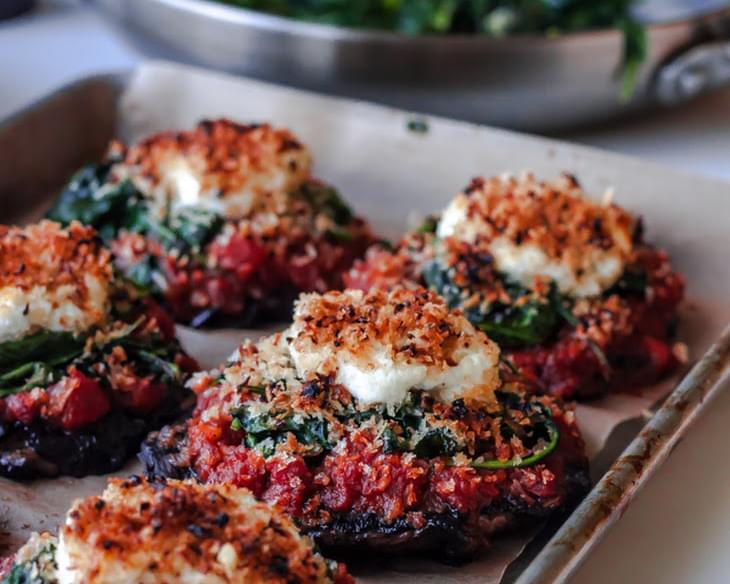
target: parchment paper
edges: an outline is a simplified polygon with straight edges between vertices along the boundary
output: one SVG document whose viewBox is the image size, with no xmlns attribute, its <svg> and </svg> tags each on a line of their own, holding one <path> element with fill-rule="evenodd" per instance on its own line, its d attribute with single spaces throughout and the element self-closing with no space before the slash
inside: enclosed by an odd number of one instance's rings
<svg viewBox="0 0 730 584">
<path fill-rule="evenodd" d="M 689 299 L 683 307 L 680 337 L 688 344 L 692 358 L 700 357 L 730 318 L 730 303 L 725 295 L 730 286 L 726 255 L 730 242 L 726 223 L 730 213 L 728 187 L 722 183 L 687 176 L 653 164 L 558 142 L 433 118 L 351 101 L 325 97 L 166 63 L 150 63 L 138 69 L 120 104 L 119 134 L 127 140 L 156 130 L 188 127 L 204 117 L 228 116 L 241 121 L 267 121 L 292 128 L 314 152 L 318 175 L 340 188 L 344 196 L 386 237 L 396 237 L 405 228 L 409 214 L 425 214 L 440 209 L 472 176 L 530 169 L 545 178 L 566 170 L 572 173 L 597 197 L 608 187 L 615 187 L 617 201 L 647 218 L 648 238 L 671 252 L 675 266 L 687 276 Z M 55 529 L 73 499 L 102 491 L 104 476 L 18 484 L 0 480 L 0 553 L 14 549 L 34 530 Z M 482 583 L 499 582 L 510 562 L 519 555 L 535 532 L 500 538 L 482 559 L 456 569 L 426 561 L 404 560 L 373 564 L 357 572 L 362 582 L 439 582 Z M 578 406 L 578 419 L 592 462 L 616 447 L 610 433 L 622 422 L 648 416 L 651 406 L 670 391 L 678 379 L 677 375 L 662 384 L 636 393 L 622 393 Z M 207 368 L 221 364 L 245 336 L 257 337 L 274 330 L 200 332 L 178 327 L 183 345 Z M 427 123 L 427 133 L 410 132 L 406 124 L 415 117 Z M 118 474 L 124 475 L 140 470 L 134 461 Z"/>
</svg>

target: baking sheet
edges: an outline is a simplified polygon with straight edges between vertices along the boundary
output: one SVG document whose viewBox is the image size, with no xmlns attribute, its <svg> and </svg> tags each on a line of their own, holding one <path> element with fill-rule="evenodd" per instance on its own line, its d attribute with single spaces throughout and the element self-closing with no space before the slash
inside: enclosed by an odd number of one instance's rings
<svg viewBox="0 0 730 584">
<path fill-rule="evenodd" d="M 671 251 L 677 268 L 687 274 L 689 299 L 684 308 L 682 334 L 694 358 L 704 352 L 730 318 L 730 304 L 726 296 L 730 281 L 724 254 L 730 243 L 726 225 L 730 210 L 729 188 L 721 183 L 690 177 L 647 163 L 556 142 L 453 122 L 423 117 L 371 105 L 323 97 L 164 63 L 149 63 L 136 72 L 121 101 L 118 120 L 121 137 L 130 140 L 151 131 L 190 126 L 203 117 L 229 116 L 244 122 L 267 120 L 293 129 L 314 152 L 318 175 L 341 188 L 343 195 L 387 237 L 397 237 L 415 208 L 420 215 L 440 209 L 472 176 L 529 169 L 546 178 L 565 170 L 575 174 L 590 191 L 600 196 L 607 187 L 614 187 L 617 201 L 647 218 L 648 238 Z M 93 477 L 81 480 L 63 479 L 24 485 L 0 481 L 0 544 L 15 547 L 34 529 L 53 529 L 73 498 L 100 491 L 105 479 Z M 362 574 L 364 581 L 429 582 L 498 582 L 509 562 L 520 553 L 531 534 L 502 539 L 481 560 L 457 569 L 426 562 L 400 561 L 372 567 Z M 579 407 L 578 417 L 592 460 L 599 460 L 610 434 L 623 421 L 643 416 L 650 406 L 673 386 L 676 378 L 640 394 L 619 394 Z M 240 331 L 201 332 L 181 329 L 182 343 L 208 367 L 226 359 L 244 333 Z M 412 132 L 407 125 L 413 118 L 425 124 L 426 132 Z M 121 475 L 139 468 L 132 464 Z M 247 331 L 258 336 L 262 331 Z"/>
</svg>

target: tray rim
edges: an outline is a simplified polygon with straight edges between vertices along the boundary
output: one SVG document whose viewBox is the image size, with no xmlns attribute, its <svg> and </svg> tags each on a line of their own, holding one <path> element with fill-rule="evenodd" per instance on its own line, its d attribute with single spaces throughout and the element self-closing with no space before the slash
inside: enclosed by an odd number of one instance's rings
<svg viewBox="0 0 730 584">
<path fill-rule="evenodd" d="M 512 579 L 517 584 L 545 584 L 566 582 L 624 513 L 641 489 L 664 462 L 714 397 L 730 383 L 730 322 L 718 339 L 682 378 L 602 477 L 597 481 L 581 503 L 574 509 L 547 542 Z M 425 114 L 357 99 L 338 97 L 237 75 L 208 71 L 210 75 L 242 79 L 295 94 L 304 94 L 338 102 L 343 102 L 409 116 L 418 116 L 435 121 L 444 121 L 473 128 L 484 128 L 509 135 L 541 141 L 548 145 L 560 144 L 586 152 L 644 165 L 725 188 L 729 185 L 728 181 L 680 169 L 670 168 L 663 164 L 568 141 L 429 114 Z M 107 83 L 115 92 L 114 100 L 116 108 L 136 70 L 154 63 L 205 72 L 205 68 L 185 65 L 163 60 L 143 60 L 136 67 L 120 70 L 94 73 L 69 82 L 26 105 L 0 120 L 0 133 L 51 103 L 95 83 Z"/>
</svg>

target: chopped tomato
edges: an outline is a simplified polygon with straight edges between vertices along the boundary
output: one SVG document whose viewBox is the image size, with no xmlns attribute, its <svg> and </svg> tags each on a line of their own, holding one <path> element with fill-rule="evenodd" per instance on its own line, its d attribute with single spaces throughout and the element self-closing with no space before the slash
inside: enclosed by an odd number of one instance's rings
<svg viewBox="0 0 730 584">
<path fill-rule="evenodd" d="M 58 383 L 48 388 L 49 402 L 48 407 L 49 417 L 55 419 L 65 430 L 75 430 L 92 423 L 104 416 L 111 408 L 110 400 L 98 382 L 88 377 L 76 369 L 72 369 L 69 375 Z"/>
<path fill-rule="evenodd" d="M 47 400 L 47 395 L 43 392 L 39 394 L 31 391 L 17 393 L 9 396 L 5 400 L 5 416 L 8 420 L 13 421 L 17 420 L 24 424 L 28 425 L 40 415 L 41 410 Z"/>
<path fill-rule="evenodd" d="M 217 258 L 218 265 L 225 270 L 235 271 L 241 280 L 245 280 L 262 265 L 266 257 L 266 251 L 252 239 L 238 234 L 234 234 L 229 239 L 225 245 L 214 244 L 211 248 L 211 255 Z"/>
<path fill-rule="evenodd" d="M 121 378 L 116 380 L 115 390 L 115 395 L 119 396 L 122 403 L 127 409 L 139 413 L 148 413 L 156 409 L 164 399 L 167 394 L 168 389 L 166 385 L 162 383 L 156 382 L 149 378 L 142 378 L 136 377 Z"/>
<path fill-rule="evenodd" d="M 165 341 L 173 341 L 175 338 L 175 323 L 171 316 L 155 301 L 149 298 L 145 299 L 145 318 L 150 321 L 155 320 Z"/>
</svg>

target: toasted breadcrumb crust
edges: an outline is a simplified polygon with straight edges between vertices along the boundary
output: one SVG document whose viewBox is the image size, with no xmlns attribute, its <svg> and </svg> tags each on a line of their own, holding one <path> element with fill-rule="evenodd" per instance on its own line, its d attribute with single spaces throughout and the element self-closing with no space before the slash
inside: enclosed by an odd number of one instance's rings
<svg viewBox="0 0 730 584">
<path fill-rule="evenodd" d="M 531 173 L 520 176 L 506 175 L 488 178 L 475 178 L 451 205 L 464 206 L 466 213 L 465 229 L 454 234 L 458 239 L 465 238 L 472 243 L 489 242 L 499 237 L 508 239 L 516 245 L 533 243 L 540 247 L 549 257 L 566 259 L 572 266 L 580 267 L 583 259 L 593 249 L 613 251 L 625 258 L 631 251 L 631 239 L 636 220 L 627 211 L 613 203 L 603 204 L 589 199 L 574 177 L 566 174 L 553 181 L 537 181 Z"/>
<path fill-rule="evenodd" d="M 302 185 L 310 177 L 312 162 L 311 154 L 289 130 L 274 128 L 267 124 L 242 125 L 226 119 L 203 120 L 191 131 L 167 131 L 152 135 L 128 149 L 118 142 L 111 143 L 110 155 L 115 158 L 122 157 L 122 162 L 114 167 L 113 174 L 118 178 L 130 178 L 144 190 L 159 187 L 176 187 L 169 181 L 183 159 L 187 167 L 200 181 L 200 193 L 202 197 L 222 201 L 248 193 L 244 199 L 233 204 L 226 214 L 232 218 L 244 216 L 251 210 L 261 205 L 257 198 L 262 196 L 273 205 L 272 192 L 288 193 Z"/>
<path fill-rule="evenodd" d="M 69 512 L 66 524 L 60 530 L 61 547 L 67 559 L 59 558 L 62 569 L 73 575 L 72 582 L 97 583 L 119 581 L 120 574 L 139 582 L 189 581 L 219 583 L 299 583 L 354 582 L 340 565 L 331 570 L 326 561 L 314 550 L 312 542 L 298 533 L 291 519 L 277 510 L 256 500 L 248 490 L 228 485 L 200 485 L 194 482 L 166 481 L 149 482 L 137 476 L 126 480 L 112 479 L 102 495 L 77 501 Z"/>
<path fill-rule="evenodd" d="M 338 354 L 347 353 L 365 368 L 377 368 L 376 349 L 384 349 L 395 363 L 423 365 L 434 371 L 454 367 L 465 352 L 483 349 L 497 362 L 499 349 L 487 336 L 479 333 L 460 311 L 451 311 L 441 297 L 428 290 L 397 288 L 389 292 L 374 290 L 368 293 L 357 290 L 334 291 L 323 294 L 303 294 L 296 305 L 293 325 L 290 331 L 292 347 L 300 354 L 316 354 L 323 350 L 330 351 L 329 358 L 317 373 L 327 375 L 336 373 Z M 498 367 L 494 367 L 485 372 L 479 393 L 490 392 L 499 385 Z"/>
<path fill-rule="evenodd" d="M 70 285 L 74 290 L 74 302 L 81 307 L 88 305 L 89 291 L 85 283 L 85 276 L 91 276 L 107 286 L 112 280 L 112 265 L 109 251 L 104 249 L 94 229 L 74 221 L 65 229 L 57 223 L 44 220 L 39 223 L 21 227 L 0 225 L 0 287 L 10 286 L 27 291 L 37 286 L 45 286 L 49 291 Z"/>
</svg>

